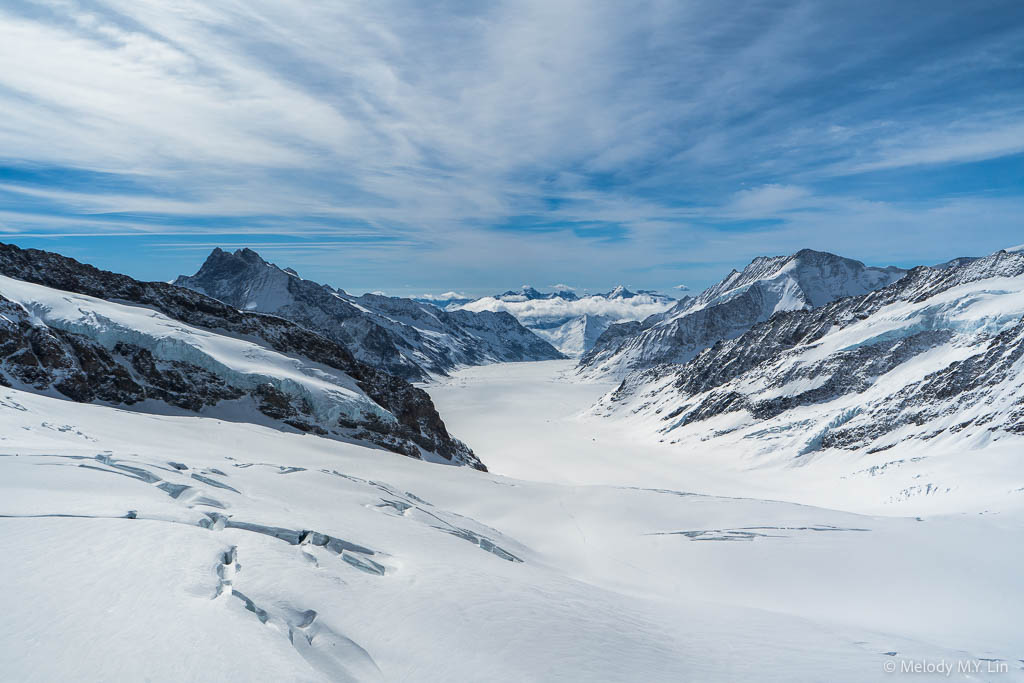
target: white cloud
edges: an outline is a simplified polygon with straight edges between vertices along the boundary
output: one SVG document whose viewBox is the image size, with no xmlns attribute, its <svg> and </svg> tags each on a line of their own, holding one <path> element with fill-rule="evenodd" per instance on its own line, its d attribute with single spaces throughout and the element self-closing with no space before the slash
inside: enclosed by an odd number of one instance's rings
<svg viewBox="0 0 1024 683">
<path fill-rule="evenodd" d="M 829 173 L 841 175 L 913 166 L 971 162 L 1002 157 L 1024 152 L 1024 124 L 1017 121 L 997 121 L 991 122 L 973 122 L 967 125 L 960 123 L 946 127 L 917 129 L 894 136 L 880 138 L 874 148 L 859 156 L 869 157 L 869 161 L 853 159 L 828 169 Z"/>
<path fill-rule="evenodd" d="M 195 218 L 236 218 L 233 235 L 301 236 L 310 242 L 273 246 L 275 257 L 330 282 L 344 276 L 391 287 L 412 272 L 426 274 L 409 286 L 428 290 L 455 267 L 464 287 L 528 279 L 538 282 L 569 279 L 584 288 L 613 277 L 666 288 L 683 279 L 697 286 L 753 255 L 817 246 L 870 261 L 908 251 L 984 249 L 1013 234 L 1013 199 L 993 195 L 881 202 L 841 188 L 823 196 L 819 182 L 852 173 L 987 159 L 1024 151 L 1024 93 L 985 85 L 977 78 L 1003 79 L 1024 37 L 1024 28 L 1009 22 L 998 34 L 970 37 L 971 12 L 936 14 L 931 22 L 880 21 L 854 4 L 836 9 L 804 2 L 753 4 L 740 11 L 711 1 L 624 4 L 553 0 L 446 5 L 444 10 L 410 1 L 313 3 L 122 0 L 57 0 L 30 6 L 15 0 L 0 8 L 0 146 L 6 159 L 32 166 L 74 167 L 129 176 L 138 191 L 34 185 L 30 181 L 5 180 L 0 229 L 4 234 L 217 234 L 228 229 Z M 715 222 L 779 218 L 751 240 L 715 229 Z M 489 229 L 519 215 L 537 219 L 542 229 L 527 234 Z M 849 49 L 869 35 L 873 50 Z M 337 238 L 343 246 L 310 247 Z"/>
<path fill-rule="evenodd" d="M 522 171 L 551 176 L 560 193 L 586 187 L 588 172 L 624 172 L 674 148 L 677 163 L 660 165 L 677 178 L 680 165 L 787 163 L 799 148 L 798 163 L 806 163 L 812 144 L 851 140 L 861 152 L 865 126 L 793 117 L 776 121 L 771 136 L 755 135 L 742 124 L 722 125 L 720 112 L 745 113 L 752 128 L 789 111 L 774 101 L 775 92 L 813 80 L 819 72 L 807 53 L 813 36 L 840 18 L 796 4 L 738 14 L 709 3 L 651 3 L 643 8 L 541 0 L 474 6 L 443 16 L 410 2 L 299 5 L 262 0 L 214 5 L 194 0 L 169 5 L 155 0 L 110 0 L 53 2 L 53 20 L 38 11 L 19 13 L 17 2 L 0 11 L 0 105 L 5 113 L 0 142 L 8 158 L 138 173 L 156 183 L 186 190 L 186 199 L 154 203 L 153 211 L 242 214 L 269 208 L 286 215 L 306 211 L 327 211 L 434 234 L 454 220 L 490 221 L 537 208 L 546 190 L 521 179 Z M 956 134 L 938 146 L 921 133 L 918 149 L 890 148 L 875 166 L 1003 154 L 1020 147 L 1020 125 L 983 128 L 967 140 Z M 674 213 L 666 203 L 601 193 L 581 194 L 551 218 L 641 223 Z M 737 209 L 752 213 L 792 198 L 782 182 L 737 197 Z M 132 211 L 142 201 L 96 197 L 96 210 Z M 723 49 L 720 39 L 744 31 L 752 37 L 742 49 Z M 834 150 L 860 164 L 850 149 Z M 990 108 L 993 119 L 1008 106 Z"/>
<path fill-rule="evenodd" d="M 448 291 L 440 294 L 435 294 L 427 293 L 418 295 L 413 297 L 414 298 L 430 301 L 448 301 L 458 299 L 467 299 L 472 298 L 463 293 L 455 291 Z"/>
<path fill-rule="evenodd" d="M 805 188 L 794 186 L 774 184 L 770 184 L 759 187 L 741 191 L 736 193 L 731 204 L 726 206 L 724 213 L 730 215 L 744 217 L 764 217 L 774 215 L 800 205 L 810 196 L 810 192 Z"/>
</svg>

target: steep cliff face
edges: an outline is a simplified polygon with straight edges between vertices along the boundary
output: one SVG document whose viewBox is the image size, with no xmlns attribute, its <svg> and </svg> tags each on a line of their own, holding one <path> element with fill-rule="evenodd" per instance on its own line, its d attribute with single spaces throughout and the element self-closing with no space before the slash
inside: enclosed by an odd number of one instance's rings
<svg viewBox="0 0 1024 683">
<path fill-rule="evenodd" d="M 231 253 L 216 248 L 194 276 L 180 276 L 174 284 L 206 294 L 237 308 L 274 314 L 294 321 L 346 347 L 357 359 L 411 381 L 426 380 L 432 375 L 444 375 L 458 366 L 501 362 L 556 359 L 562 357 L 557 350 L 521 325 L 507 313 L 448 313 L 432 305 L 408 299 L 370 294 L 355 297 L 342 290 L 301 278 L 292 269 L 282 269 L 264 260 L 255 251 L 244 249 Z"/>
<path fill-rule="evenodd" d="M 858 261 L 823 252 L 803 250 L 791 256 L 758 257 L 741 272 L 733 271 L 723 280 L 695 297 L 682 300 L 665 313 L 648 318 L 628 335 L 621 328 L 604 340 L 599 340 L 593 349 L 581 359 L 580 369 L 584 374 L 622 376 L 631 371 L 666 363 L 684 363 L 719 340 L 734 338 L 778 312 L 818 307 L 841 298 L 860 295 L 888 285 L 902 277 L 906 271 L 895 267 L 881 268 L 869 267 Z"/>
<path fill-rule="evenodd" d="M 257 421 L 335 438 L 365 440 L 405 455 L 484 468 L 470 449 L 449 435 L 427 394 L 404 380 L 357 360 L 341 345 L 283 318 L 240 310 L 193 291 L 160 282 L 145 283 L 89 266 L 56 254 L 0 244 L 0 376 L 6 384 L 84 402 L 98 402 L 160 412 L 170 408 L 247 421 Z"/>
<path fill-rule="evenodd" d="M 665 365 L 633 373 L 595 409 L 600 412 L 646 423 L 670 441 L 715 443 L 775 457 L 796 457 L 833 449 L 882 451 L 907 442 L 937 439 L 962 441 L 965 448 L 981 447 L 990 440 L 1024 433 L 1024 255 L 999 252 L 988 257 L 930 268 L 920 266 L 892 285 L 861 296 L 845 298 L 817 308 L 780 312 L 734 339 L 720 341 L 682 365 Z"/>
</svg>

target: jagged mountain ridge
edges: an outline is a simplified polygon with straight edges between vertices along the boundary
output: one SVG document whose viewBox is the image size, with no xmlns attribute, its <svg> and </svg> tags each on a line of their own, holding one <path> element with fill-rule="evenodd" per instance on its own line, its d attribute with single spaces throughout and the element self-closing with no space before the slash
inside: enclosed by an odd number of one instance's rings
<svg viewBox="0 0 1024 683">
<path fill-rule="evenodd" d="M 630 371 L 667 363 L 684 363 L 717 341 L 736 337 L 758 322 L 768 320 L 775 312 L 816 307 L 843 297 L 860 295 L 891 283 L 903 276 L 906 271 L 895 267 L 878 268 L 829 253 L 805 249 L 791 256 L 757 257 L 741 272 L 734 270 L 724 279 L 695 297 L 684 298 L 667 311 L 646 318 L 640 325 L 628 324 L 611 328 L 580 361 L 579 370 L 585 374 L 623 377 Z"/>
<path fill-rule="evenodd" d="M 676 300 L 649 290 L 630 291 L 621 284 L 608 292 L 580 296 L 566 289 L 545 293 L 525 285 L 519 290 L 510 290 L 498 295 L 480 298 L 468 303 L 451 306 L 447 310 L 486 311 L 504 311 L 513 315 L 525 326 L 549 342 L 567 356 L 578 357 L 593 347 L 604 331 L 616 323 L 639 320 L 669 308 Z"/>
<path fill-rule="evenodd" d="M 324 436 L 367 441 L 414 458 L 429 457 L 484 469 L 470 449 L 448 433 L 428 394 L 403 380 L 356 359 L 341 345 L 281 317 L 239 310 L 199 293 L 162 282 L 141 282 L 52 253 L 0 243 L 0 275 L 10 279 L 0 283 L 0 376 L 6 384 L 27 390 L 81 401 L 166 410 L 148 402 L 192 412 L 214 409 L 216 416 L 249 421 L 254 416 L 281 428 L 294 428 Z M 222 403 L 247 400 L 247 407 Z"/>
<path fill-rule="evenodd" d="M 898 452 L 924 442 L 965 449 L 982 448 L 991 440 L 1024 434 L 1024 255 L 1001 251 L 988 257 L 914 269 L 892 285 L 861 296 L 841 299 L 817 308 L 780 312 L 735 339 L 720 341 L 683 365 L 665 365 L 633 373 L 594 410 L 643 422 L 672 442 L 710 444 L 768 457 L 797 458 L 834 449 L 874 453 L 898 447 Z"/>
<path fill-rule="evenodd" d="M 502 362 L 562 358 L 557 350 L 525 328 L 513 316 L 500 312 L 445 312 L 435 306 L 407 299 L 371 294 L 353 296 L 342 290 L 301 278 L 292 269 L 283 269 L 262 259 L 255 251 L 244 249 L 231 253 L 215 248 L 195 276 L 179 276 L 174 284 L 201 292 L 238 308 L 279 315 L 316 331 L 349 349 L 356 358 L 411 381 L 425 381 L 432 375 L 445 375 L 458 366 Z"/>
<path fill-rule="evenodd" d="M 579 296 L 572 291 L 567 289 L 559 289 L 555 291 L 547 293 L 542 292 L 529 285 L 524 285 L 518 290 L 508 290 L 501 294 L 493 297 L 502 301 L 515 302 L 541 300 L 560 299 L 568 301 L 574 301 L 579 299 Z"/>
</svg>

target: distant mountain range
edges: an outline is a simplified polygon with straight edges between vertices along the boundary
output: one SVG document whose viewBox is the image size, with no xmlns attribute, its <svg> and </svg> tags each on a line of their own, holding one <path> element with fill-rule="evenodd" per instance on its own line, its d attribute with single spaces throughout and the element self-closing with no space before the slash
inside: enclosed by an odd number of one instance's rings
<svg viewBox="0 0 1024 683">
<path fill-rule="evenodd" d="M 647 290 L 630 291 L 621 285 L 606 293 L 579 295 L 567 288 L 545 293 L 525 284 L 521 289 L 507 291 L 498 295 L 485 297 L 468 302 L 450 303 L 446 310 L 452 311 L 493 312 L 505 312 L 513 315 L 525 326 L 549 342 L 565 355 L 577 357 L 588 351 L 607 328 L 615 323 L 640 320 L 665 310 L 675 302 L 673 298 Z"/>
<path fill-rule="evenodd" d="M 417 302 L 434 306 L 443 309 L 450 307 L 456 307 L 473 301 L 474 299 L 453 291 L 449 291 L 438 295 L 433 295 L 427 294 L 411 298 Z"/>
<path fill-rule="evenodd" d="M 349 349 L 357 359 L 411 381 L 423 381 L 434 375 L 443 375 L 460 366 L 500 362 L 556 359 L 563 357 L 554 347 L 524 327 L 507 312 L 442 310 L 435 306 L 409 299 L 370 294 L 359 296 L 302 278 L 294 270 L 277 266 L 264 260 L 254 250 L 242 249 L 231 253 L 216 248 L 195 275 L 179 277 L 173 284 L 206 294 L 237 308 L 279 315 L 316 331 Z"/>
</svg>

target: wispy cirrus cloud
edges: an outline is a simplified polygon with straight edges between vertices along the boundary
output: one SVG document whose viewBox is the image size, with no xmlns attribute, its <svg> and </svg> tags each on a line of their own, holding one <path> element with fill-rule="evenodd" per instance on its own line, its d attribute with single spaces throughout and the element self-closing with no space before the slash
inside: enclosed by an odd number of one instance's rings
<svg viewBox="0 0 1024 683">
<path fill-rule="evenodd" d="M 931 165 L 968 163 L 1024 153 L 1024 108 L 1016 113 L 1015 120 L 994 122 L 989 125 L 982 125 L 978 122 L 915 131 L 911 134 L 893 138 L 885 138 L 876 145 L 873 159 L 861 161 L 854 159 L 826 170 L 837 175 L 845 175 L 890 169 Z"/>
<path fill-rule="evenodd" d="M 0 232 L 17 241 L 42 240 L 114 267 L 121 265 L 107 247 L 89 248 L 91 236 L 120 237 L 126 265 L 162 278 L 181 272 L 205 246 L 263 244 L 281 262 L 343 287 L 492 290 L 520 281 L 572 281 L 595 290 L 625 280 L 665 289 L 682 279 L 702 285 L 749 256 L 815 246 L 879 262 L 941 247 L 951 256 L 1019 242 L 1019 171 L 1024 161 L 1024 10 L 1014 2 L 983 2 L 968 8 L 937 8 L 929 3 L 780 3 L 730 8 L 715 2 L 598 4 L 576 0 L 446 4 L 435 8 L 409 1 L 288 3 L 254 0 L 158 2 L 154 0 L 16 0 L 0 10 Z"/>
</svg>

